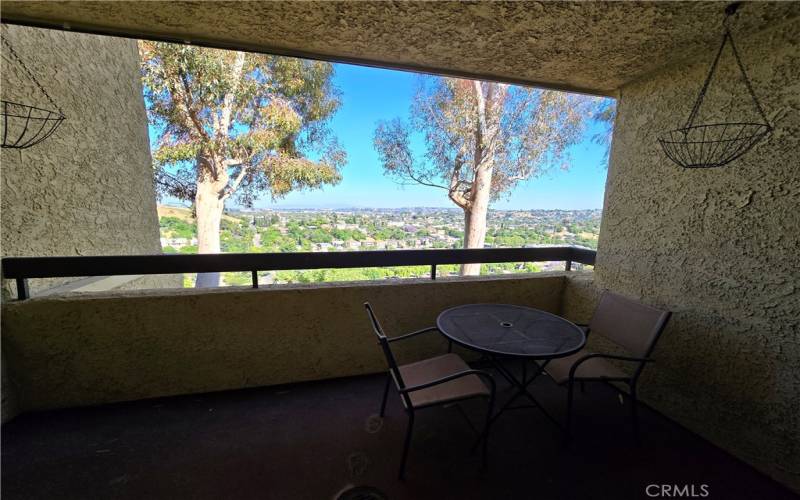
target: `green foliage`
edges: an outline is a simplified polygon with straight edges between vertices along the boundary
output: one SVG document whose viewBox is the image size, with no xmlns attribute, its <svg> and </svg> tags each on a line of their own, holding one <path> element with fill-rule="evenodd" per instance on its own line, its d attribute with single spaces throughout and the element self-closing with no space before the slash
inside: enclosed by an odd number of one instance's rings
<svg viewBox="0 0 800 500">
<path fill-rule="evenodd" d="M 605 101 L 576 94 L 489 82 L 482 82 L 442 77 L 428 77 L 420 86 L 411 108 L 411 123 L 406 123 L 398 119 L 379 123 L 374 136 L 374 143 L 386 173 L 404 182 L 444 188 L 455 203 L 466 208 L 475 195 L 475 173 L 482 168 L 492 167 L 491 196 L 496 198 L 509 191 L 519 182 L 539 175 L 556 166 L 566 167 L 569 147 L 580 139 L 586 124 Z M 415 157 L 411 148 L 411 137 L 414 132 L 425 136 L 427 151 L 424 157 Z"/>
<path fill-rule="evenodd" d="M 259 233 L 261 237 L 261 242 L 262 246 L 269 247 L 273 247 L 282 237 L 281 233 L 278 229 L 270 228 L 265 230 L 261 230 Z"/>
<path fill-rule="evenodd" d="M 600 145 L 605 146 L 604 164 L 607 168 L 610 153 L 610 149 L 614 122 L 616 117 L 616 101 L 609 99 L 602 102 L 600 106 L 595 110 L 594 119 L 600 126 L 600 131 L 592 137 L 593 142 Z"/>
<path fill-rule="evenodd" d="M 364 281 L 419 278 L 430 278 L 430 266 L 404 266 L 400 267 L 370 268 L 336 269 L 327 269 L 284 271 L 275 272 L 275 279 L 277 283 L 305 283 L 328 282 Z M 486 264 L 481 267 L 481 275 L 526 272 L 530 273 L 539 272 L 539 268 L 534 263 L 500 263 L 496 264 Z M 456 276 L 459 272 L 459 265 L 439 265 L 437 269 L 437 275 L 443 277 Z M 249 276 L 246 284 L 250 283 Z"/>
<path fill-rule="evenodd" d="M 340 105 L 339 92 L 332 84 L 333 66 L 326 62 L 150 41 L 140 41 L 141 70 L 149 118 L 160 134 L 153 155 L 156 178 L 160 193 L 194 201 L 198 174 L 210 173 L 215 179 L 231 179 L 226 188 L 226 198 L 235 192 L 240 204 L 250 205 L 260 192 L 268 192 L 276 198 L 296 189 L 313 188 L 340 181 L 339 169 L 345 160 L 345 155 L 330 132 L 327 122 Z"/>
<path fill-rule="evenodd" d="M 252 286 L 252 277 L 251 273 L 247 272 L 227 272 L 221 274 L 225 283 L 231 286 Z"/>
<path fill-rule="evenodd" d="M 196 224 L 191 224 L 177 217 L 166 216 L 168 217 L 161 217 L 159 221 L 162 236 L 170 238 L 183 238 L 190 239 L 196 236 Z"/>
<path fill-rule="evenodd" d="M 319 215 L 287 214 L 283 235 L 281 226 L 260 227 L 251 225 L 251 216 L 236 220 L 228 218 L 221 223 L 222 251 L 239 253 L 318 251 L 318 244 L 333 242 L 335 234 L 348 242 L 352 236 L 374 239 L 385 242 L 395 235 L 402 241 L 410 235 L 398 227 L 389 226 L 383 217 L 360 216 L 348 224 L 358 224 L 361 229 L 332 229 L 338 220 L 346 220 L 332 212 Z M 523 218 L 518 220 L 495 212 L 491 216 L 493 220 L 486 236 L 486 244 L 492 247 L 516 247 L 532 244 L 577 244 L 596 249 L 600 216 L 572 215 L 553 215 L 544 220 L 538 215 L 534 222 Z M 262 282 L 293 283 L 308 283 L 326 281 L 350 281 L 428 278 L 430 266 L 410 266 L 385 268 L 309 270 L 270 272 L 262 272 Z M 421 227 L 410 239 L 418 238 L 417 233 L 430 235 L 433 248 L 461 248 L 462 241 L 446 242 L 441 239 L 439 231 L 444 230 L 446 234 L 460 234 L 449 227 L 460 222 L 460 216 L 425 222 L 416 222 Z M 482 265 L 481 274 L 499 274 L 539 272 L 540 266 L 532 263 L 499 263 Z M 251 283 L 250 273 L 223 273 L 225 284 L 248 287 Z M 436 269 L 441 278 L 459 275 L 459 265 L 442 265 Z M 164 217 L 162 221 L 162 234 L 183 227 L 178 223 L 181 219 Z M 164 253 L 197 253 L 197 246 L 188 246 L 177 249 L 167 246 Z M 260 235 L 260 247 L 253 246 L 256 232 Z M 330 246 L 327 251 L 347 251 Z M 195 278 L 186 278 L 189 287 Z"/>
</svg>

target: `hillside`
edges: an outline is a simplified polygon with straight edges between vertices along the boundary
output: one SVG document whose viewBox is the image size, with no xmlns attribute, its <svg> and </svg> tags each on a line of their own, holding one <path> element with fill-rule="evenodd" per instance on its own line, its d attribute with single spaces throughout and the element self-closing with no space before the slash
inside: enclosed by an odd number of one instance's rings
<svg viewBox="0 0 800 500">
<path fill-rule="evenodd" d="M 175 217 L 187 222 L 192 223 L 194 222 L 194 217 L 192 216 L 192 212 L 190 208 L 172 206 L 162 205 L 158 205 L 157 208 L 159 218 L 164 217 Z M 234 223 L 239 223 L 240 219 L 232 216 L 223 214 L 222 219 Z"/>
</svg>

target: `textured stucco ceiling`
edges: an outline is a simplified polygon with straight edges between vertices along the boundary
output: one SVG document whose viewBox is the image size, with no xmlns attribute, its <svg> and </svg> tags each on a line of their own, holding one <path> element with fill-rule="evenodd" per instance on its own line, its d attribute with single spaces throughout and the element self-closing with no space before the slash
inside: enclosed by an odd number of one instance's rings
<svg viewBox="0 0 800 500">
<path fill-rule="evenodd" d="M 611 95 L 620 86 L 665 65 L 674 64 L 700 54 L 718 42 L 724 2 L 337 2 L 87 2 L 3 1 L 1 14 L 4 21 L 109 33 L 145 37 L 192 41 L 197 43 L 368 64 L 498 79 Z M 789 17 L 800 16 L 800 2 L 744 3 L 734 27 L 737 32 L 755 32 Z"/>
</svg>

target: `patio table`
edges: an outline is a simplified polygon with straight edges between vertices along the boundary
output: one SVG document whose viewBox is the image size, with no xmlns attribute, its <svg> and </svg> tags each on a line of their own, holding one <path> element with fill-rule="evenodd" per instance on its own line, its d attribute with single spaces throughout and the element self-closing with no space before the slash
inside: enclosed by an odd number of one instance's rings
<svg viewBox="0 0 800 500">
<path fill-rule="evenodd" d="M 542 372 L 551 359 L 568 356 L 580 350 L 586 342 L 586 336 L 582 329 L 565 319 L 547 312 L 523 306 L 503 304 L 468 304 L 444 310 L 437 318 L 437 327 L 449 340 L 468 349 L 481 353 L 491 361 L 501 375 L 517 389 L 513 396 L 491 418 L 492 423 L 506 410 L 526 408 L 537 408 L 560 429 L 562 425 L 547 412 L 527 388 Z M 520 379 L 501 362 L 508 358 L 521 359 L 523 368 Z M 511 406 L 517 399 L 525 396 L 533 405 L 521 406 Z M 529 376 L 527 372 L 528 362 L 535 366 Z"/>
</svg>

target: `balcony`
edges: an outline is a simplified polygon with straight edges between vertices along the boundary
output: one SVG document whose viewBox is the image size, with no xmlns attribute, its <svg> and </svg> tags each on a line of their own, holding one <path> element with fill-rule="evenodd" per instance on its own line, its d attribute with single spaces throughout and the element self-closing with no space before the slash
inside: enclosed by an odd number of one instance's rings
<svg viewBox="0 0 800 500">
<path fill-rule="evenodd" d="M 642 409 L 641 424 L 645 438 L 640 446 L 634 443 L 615 392 L 599 384 L 580 397 L 578 444 L 565 451 L 552 424 L 535 412 L 521 411 L 504 415 L 492 432 L 488 471 L 480 473 L 480 455 L 468 453 L 475 434 L 453 407 L 419 414 L 405 482 L 396 481 L 397 464 L 407 422 L 398 398 L 391 398 L 384 421 L 376 420 L 384 378 L 378 374 L 317 382 L 148 400 L 97 407 L 38 413 L 6 425 L 3 435 L 3 493 L 5 498 L 233 498 L 318 499 L 334 498 L 350 485 L 369 485 L 391 499 L 582 498 L 646 498 L 644 491 L 659 492 L 662 485 L 695 485 L 697 495 L 706 484 L 712 497 L 788 499 L 797 497 L 748 466 L 652 410 Z M 543 379 L 533 389 L 546 407 L 563 409 L 564 391 Z M 484 408 L 465 406 L 465 412 L 479 423 Z"/>
<path fill-rule="evenodd" d="M 397 283 L 361 283 L 204 291 L 119 292 L 36 298 L 6 304 L 3 317 L 4 351 L 15 381 L 17 404 L 31 413 L 6 424 L 3 430 L 3 494 L 9 498 L 139 498 L 143 496 L 209 498 L 332 498 L 350 485 L 370 485 L 392 498 L 523 498 L 530 494 L 576 498 L 639 498 L 650 484 L 705 485 L 722 498 L 794 498 L 787 490 L 649 407 L 642 410 L 642 443 L 635 442 L 616 390 L 594 383 L 578 399 L 576 443 L 565 449 L 558 429 L 537 412 L 523 410 L 504 414 L 491 431 L 489 470 L 479 475 L 480 455 L 468 453 L 476 435 L 453 407 L 424 411 L 418 418 L 406 482 L 396 481 L 396 469 L 406 421 L 399 398 L 391 397 L 385 420 L 377 417 L 386 366 L 360 304 L 369 299 L 382 313 L 386 329 L 397 334 L 433 324 L 439 311 L 462 303 L 497 302 L 525 304 L 583 322 L 589 317 L 596 298 L 592 273 L 575 271 L 490 278 L 419 280 Z M 533 384 L 538 398 L 558 418 L 563 418 L 566 392 L 544 376 Z M 447 347 L 441 337 L 413 340 L 400 351 L 402 362 L 439 353 Z M 465 405 L 467 415 L 480 423 L 485 408 Z M 511 389 L 500 383 L 501 397 Z"/>
<path fill-rule="evenodd" d="M 468 4 L 384 3 L 249 2 L 244 9 L 233 3 L 69 3 L 4 1 L 2 27 L 30 31 L 25 45 L 32 51 L 46 42 L 65 63 L 45 67 L 53 81 L 71 83 L 53 91 L 71 116 L 45 148 L 2 154 L 3 362 L 2 495 L 8 498 L 333 498 L 349 485 L 373 486 L 390 498 L 633 498 L 702 496 L 707 485 L 708 498 L 795 498 L 800 489 L 800 421 L 797 332 L 800 315 L 800 224 L 797 217 L 800 132 L 796 82 L 800 81 L 800 3 L 745 3 L 734 26 L 739 51 L 774 131 L 744 156 L 724 168 L 681 169 L 659 150 L 658 135 L 683 122 L 719 42 L 720 3 L 712 2 L 636 2 Z M 538 85 L 618 97 L 597 255 L 574 249 L 475 250 L 450 255 L 421 252 L 376 252 L 275 256 L 159 256 L 156 211 L 146 128 L 134 120 L 113 128 L 122 101 L 126 116 L 145 117 L 140 89 L 115 77 L 123 69 L 137 71 L 135 48 L 113 58 L 109 38 L 91 43 L 88 32 L 276 53 Z M 386 367 L 360 303 L 371 300 L 392 335 L 432 325 L 441 310 L 464 303 L 489 302 L 527 305 L 579 322 L 588 320 L 602 290 L 610 290 L 674 312 L 640 384 L 642 443 L 634 443 L 617 392 L 598 383 L 577 396 L 576 442 L 564 448 L 556 430 L 540 413 L 522 410 L 505 414 L 491 430 L 489 470 L 479 474 L 479 458 L 468 453 L 473 433 L 453 406 L 420 414 L 405 483 L 395 478 L 404 431 L 400 401 L 391 397 L 386 419 L 376 419 Z M 110 275 L 130 278 L 164 273 L 396 265 L 431 265 L 431 279 L 197 290 L 130 290 L 39 296 L 31 280 Z M 592 265 L 594 269 L 459 279 L 437 275 L 437 264 L 492 261 L 560 261 Z M 735 99 L 738 81 L 730 79 L 707 95 L 725 102 L 711 118 L 753 111 Z M 543 377 L 532 388 L 556 418 L 564 418 L 565 392 Z M 443 342 L 432 337 L 416 339 L 398 350 L 400 363 L 442 352 Z M 79 51 L 106 55 L 101 66 Z M 480 422 L 480 408 L 466 406 L 467 415 Z M 56 175 L 70 189 L 54 189 Z M 611 347 L 592 337 L 590 347 Z M 477 356 L 460 351 L 479 367 Z"/>
</svg>

